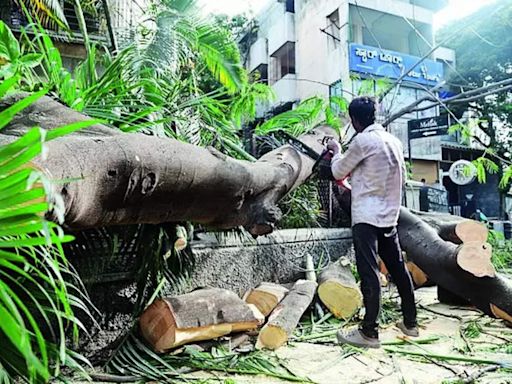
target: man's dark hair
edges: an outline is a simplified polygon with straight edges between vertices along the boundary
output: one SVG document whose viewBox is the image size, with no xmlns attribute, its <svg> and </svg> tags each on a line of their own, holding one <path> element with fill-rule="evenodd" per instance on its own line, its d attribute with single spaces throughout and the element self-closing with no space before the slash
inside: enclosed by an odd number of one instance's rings
<svg viewBox="0 0 512 384">
<path fill-rule="evenodd" d="M 365 97 L 358 97 L 352 100 L 349 106 L 349 113 L 350 117 L 356 120 L 365 127 L 369 126 L 375 122 L 376 103 L 374 97 L 363 96 Z"/>
</svg>

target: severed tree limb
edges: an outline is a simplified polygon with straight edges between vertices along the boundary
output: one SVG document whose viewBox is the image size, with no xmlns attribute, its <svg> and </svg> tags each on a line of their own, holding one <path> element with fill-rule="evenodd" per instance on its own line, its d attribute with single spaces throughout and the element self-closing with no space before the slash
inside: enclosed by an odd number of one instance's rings
<svg viewBox="0 0 512 384">
<path fill-rule="evenodd" d="M 458 244 L 471 241 L 487 241 L 488 235 L 488 230 L 485 224 L 472 220 L 465 219 L 465 218 L 448 214 L 430 212 L 410 211 L 437 230 L 438 234 L 443 240 Z"/>
<path fill-rule="evenodd" d="M 274 350 L 285 344 L 295 329 L 303 314 L 310 305 L 313 300 L 317 286 L 316 282 L 305 280 L 298 280 L 288 294 L 274 310 L 270 316 L 267 323 L 261 330 L 258 337 L 256 348 L 265 348 Z"/>
<path fill-rule="evenodd" d="M 65 225 L 72 229 L 79 229 L 140 223 L 153 224 L 171 222 L 191 221 L 222 229 L 244 226 L 252 235 L 261 235 L 271 232 L 281 216 L 277 203 L 285 194 L 304 182 L 311 173 L 314 160 L 287 145 L 270 152 L 254 163 L 232 159 L 212 148 L 205 149 L 175 140 L 140 134 L 125 134 L 111 128 L 97 124 L 82 131 L 47 143 L 48 155 L 46 159 L 36 158 L 36 165 L 49 175 L 58 187 L 57 191 L 63 196 L 65 210 Z M 0 135 L 0 144 L 10 142 L 34 126 L 50 129 L 88 118 L 66 107 L 47 97 L 43 97 L 18 115 Z M 325 136 L 336 136 L 334 129 L 319 127 L 300 137 L 303 142 L 320 153 L 323 147 L 322 140 Z M 0 102 L 0 111 L 24 96 L 18 95 L 6 98 Z"/>
<path fill-rule="evenodd" d="M 398 228 L 400 243 L 410 259 L 434 281 L 439 285 L 460 297 L 466 299 L 485 313 L 494 317 L 499 317 L 509 321 L 512 313 L 512 283 L 495 272 L 488 257 L 490 245 L 480 242 L 469 242 L 458 247 L 454 244 L 442 240 L 433 228 L 405 208 L 401 208 Z"/>
</svg>

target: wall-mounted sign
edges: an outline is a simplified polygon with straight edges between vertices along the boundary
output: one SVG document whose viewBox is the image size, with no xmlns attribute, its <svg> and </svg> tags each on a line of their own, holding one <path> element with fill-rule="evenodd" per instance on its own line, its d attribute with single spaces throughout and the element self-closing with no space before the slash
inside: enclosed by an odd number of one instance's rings
<svg viewBox="0 0 512 384">
<path fill-rule="evenodd" d="M 420 190 L 420 211 L 431 212 L 429 211 L 440 212 L 449 212 L 448 197 L 447 191 L 429 187 L 422 187 Z"/>
<path fill-rule="evenodd" d="M 448 135 L 449 122 L 448 115 L 441 116 L 421 119 L 408 120 L 408 134 L 409 140 L 419 138 L 442 135 Z"/>
<path fill-rule="evenodd" d="M 452 164 L 448 172 L 450 179 L 456 184 L 461 185 L 465 185 L 469 184 L 474 181 L 476 174 L 476 168 L 470 161 L 464 160 L 458 160 Z"/>
<path fill-rule="evenodd" d="M 395 79 L 399 78 L 405 71 L 413 67 L 421 58 L 388 50 L 381 50 L 380 48 L 352 43 L 350 46 L 350 52 L 349 67 L 351 71 Z M 429 59 L 425 59 L 405 76 L 403 80 L 421 84 L 432 85 L 436 84 L 443 79 L 443 67 L 441 63 Z"/>
</svg>

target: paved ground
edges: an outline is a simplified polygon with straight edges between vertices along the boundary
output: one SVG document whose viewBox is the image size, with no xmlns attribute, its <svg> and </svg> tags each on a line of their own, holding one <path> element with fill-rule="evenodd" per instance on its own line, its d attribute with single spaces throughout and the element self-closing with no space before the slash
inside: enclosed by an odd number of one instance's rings
<svg viewBox="0 0 512 384">
<path fill-rule="evenodd" d="M 451 381 L 457 377 L 462 378 L 478 374 L 479 379 L 475 381 L 465 380 L 469 382 L 494 383 L 498 384 L 512 383 L 512 373 L 499 371 L 487 372 L 480 376 L 484 369 L 489 369 L 490 365 L 470 365 L 462 363 L 442 363 L 436 360 L 428 361 L 423 358 L 413 358 L 387 352 L 384 348 L 366 351 L 347 356 L 347 350 L 335 345 L 303 343 L 293 343 L 278 350 L 277 354 L 283 361 L 290 372 L 319 384 L 362 383 L 419 383 L 423 384 L 436 383 L 463 383 L 464 381 Z M 512 363 L 512 354 L 489 352 L 489 348 L 501 348 L 508 343 L 512 350 L 512 329 L 506 327 L 502 321 L 492 319 L 468 308 L 454 308 L 437 302 L 435 288 L 425 288 L 416 291 L 421 307 L 419 313 L 421 328 L 421 339 L 435 337 L 440 338 L 433 343 L 420 346 L 409 345 L 393 347 L 419 352 L 423 350 L 442 354 L 476 356 L 499 359 Z M 242 384 L 285 383 L 285 381 L 264 377 L 257 377 L 216 375 L 214 379 L 210 374 L 204 374 L 204 378 L 209 377 L 212 382 L 221 382 Z M 463 339 L 460 335 L 461 327 L 465 328 L 475 320 L 483 326 L 478 337 Z M 381 332 L 382 341 L 396 341 L 401 334 L 393 325 Z M 463 351 L 469 348 L 474 352 Z"/>
</svg>

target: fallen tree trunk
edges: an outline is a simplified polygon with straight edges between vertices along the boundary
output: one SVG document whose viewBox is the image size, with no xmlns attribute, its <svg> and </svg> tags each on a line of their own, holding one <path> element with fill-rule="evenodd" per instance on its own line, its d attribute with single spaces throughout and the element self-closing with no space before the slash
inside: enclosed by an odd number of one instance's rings
<svg viewBox="0 0 512 384">
<path fill-rule="evenodd" d="M 489 244 L 477 241 L 473 241 L 457 246 L 441 239 L 433 228 L 405 208 L 401 208 L 398 229 L 400 244 L 411 260 L 434 281 L 443 288 L 462 298 L 467 300 L 485 313 L 494 317 L 499 317 L 508 321 L 512 321 L 512 283 L 496 273 L 490 261 L 491 253 L 491 248 Z"/>
<path fill-rule="evenodd" d="M 247 304 L 234 293 L 223 289 L 215 288 L 195 291 L 184 295 L 158 300 L 149 306 L 140 317 L 140 329 L 144 337 L 157 352 L 162 352 L 181 345 L 197 341 L 210 340 L 230 333 L 257 329 L 263 322 L 265 317 L 253 306 Z"/>
<path fill-rule="evenodd" d="M 449 241 L 455 244 L 459 244 L 471 241 L 487 241 L 488 235 L 488 230 L 485 224 L 472 220 L 452 215 L 439 213 L 428 212 L 412 211 L 412 212 L 428 224 L 437 230 L 439 236 L 444 240 Z"/>
<path fill-rule="evenodd" d="M 281 285 L 273 283 L 267 283 L 265 282 L 260 284 L 257 288 L 251 290 L 246 294 L 244 299 L 246 303 L 255 305 L 262 314 L 266 317 L 272 312 L 286 295 L 290 291 Z"/>
<path fill-rule="evenodd" d="M 293 287 L 287 295 L 271 314 L 267 323 L 260 331 L 256 345 L 257 348 L 276 349 L 284 345 L 292 334 L 303 314 L 312 302 L 318 285 L 314 282 L 306 280 L 300 280 L 295 283 Z"/>
<path fill-rule="evenodd" d="M 336 318 L 349 319 L 362 305 L 362 295 L 351 270 L 350 264 L 343 265 L 341 260 L 331 264 L 324 270 L 320 273 L 319 277 L 318 296 L 323 303 Z"/>
<path fill-rule="evenodd" d="M 304 182 L 311 173 L 314 160 L 287 145 L 270 152 L 254 163 L 231 159 L 213 148 L 206 149 L 170 139 L 140 134 L 128 134 L 97 124 L 82 131 L 47 143 L 48 155 L 45 159 L 38 158 L 35 163 L 54 180 L 64 201 L 66 227 L 76 229 L 143 223 L 157 223 L 191 221 L 222 229 L 244 226 L 253 236 L 270 233 L 282 214 L 276 204 L 285 194 Z M 88 118 L 47 97 L 43 97 L 16 116 L 0 135 L 0 144 L 8 143 L 34 126 L 51 129 L 73 122 L 88 120 Z M 322 139 L 326 136 L 335 136 L 335 131 L 328 127 L 320 127 L 300 137 L 301 141 L 320 153 L 322 149 Z M 7 108 L 24 95 L 14 95 L 0 101 L 0 110 Z"/>
<path fill-rule="evenodd" d="M 436 230 L 419 217 L 403 206 L 400 211 L 399 219 L 397 228 L 401 247 L 406 252 L 409 259 L 435 283 L 452 293 L 468 301 L 488 315 L 512 322 L 512 282 L 498 274 L 490 262 L 492 250 L 490 245 L 481 241 L 469 241 L 458 246 L 441 238 Z M 346 213 L 350 215 L 350 193 L 346 191 L 339 191 L 335 196 Z"/>
</svg>

